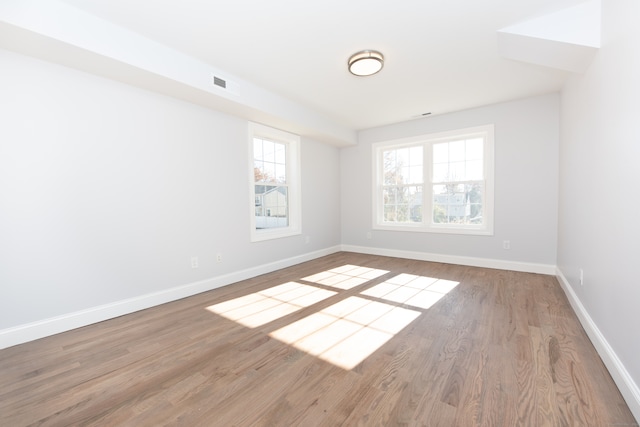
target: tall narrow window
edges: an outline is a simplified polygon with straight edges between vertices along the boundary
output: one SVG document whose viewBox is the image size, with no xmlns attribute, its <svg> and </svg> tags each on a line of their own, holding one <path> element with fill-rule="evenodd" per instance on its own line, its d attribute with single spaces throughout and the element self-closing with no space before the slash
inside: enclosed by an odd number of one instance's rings
<svg viewBox="0 0 640 427">
<path fill-rule="evenodd" d="M 392 230 L 423 231 L 474 234 L 492 234 L 493 220 L 493 125 L 437 134 L 424 135 L 399 141 L 382 142 L 374 145 L 374 228 Z"/>
<path fill-rule="evenodd" d="M 436 143 L 432 144 L 433 152 L 433 175 L 432 179 L 433 209 L 433 224 L 458 224 L 462 225 L 483 224 L 483 202 L 485 190 L 484 167 L 484 138 L 480 137 Z"/>
<path fill-rule="evenodd" d="M 256 229 L 262 229 L 283 228 L 289 226 L 289 195 L 286 168 L 286 144 L 258 137 L 253 137 L 254 165 L 254 185 L 256 205 L 255 211 Z"/>
<path fill-rule="evenodd" d="M 251 228 L 252 241 L 257 241 L 288 236 L 300 233 L 299 151 L 299 137 L 295 135 L 257 124 L 250 123 L 250 169 L 252 221 Z"/>
<path fill-rule="evenodd" d="M 423 183 L 424 179 L 423 172 L 423 146 L 411 146 L 407 147 L 387 149 L 382 151 L 383 163 L 383 180 L 382 187 L 384 222 L 395 223 L 421 223 L 423 213 L 422 209 Z"/>
</svg>

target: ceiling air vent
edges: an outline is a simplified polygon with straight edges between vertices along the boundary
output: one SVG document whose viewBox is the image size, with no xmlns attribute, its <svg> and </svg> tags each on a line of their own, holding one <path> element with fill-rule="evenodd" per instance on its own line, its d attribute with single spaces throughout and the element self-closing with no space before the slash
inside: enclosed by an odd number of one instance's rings
<svg viewBox="0 0 640 427">
<path fill-rule="evenodd" d="M 213 79 L 214 86 L 215 85 L 226 89 L 227 84 L 226 80 L 223 79 L 216 76 L 214 76 Z"/>
<path fill-rule="evenodd" d="M 213 71 L 210 75 L 208 85 L 213 84 L 213 85 L 209 87 L 212 92 L 224 97 L 236 96 L 240 96 L 240 89 L 238 84 L 234 81 L 230 79 L 221 77 L 220 76 L 224 76 L 224 74 L 218 71 Z"/>
</svg>

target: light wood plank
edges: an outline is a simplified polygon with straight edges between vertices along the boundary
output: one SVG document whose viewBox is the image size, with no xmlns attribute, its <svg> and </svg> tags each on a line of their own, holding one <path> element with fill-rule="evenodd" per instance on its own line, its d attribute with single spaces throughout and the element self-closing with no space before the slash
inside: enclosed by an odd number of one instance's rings
<svg viewBox="0 0 640 427">
<path fill-rule="evenodd" d="M 339 253 L 185 299 L 0 351 L 0 425 L 15 426 L 111 425 L 128 426 L 186 425 L 191 426 L 334 426 L 338 425 L 391 426 L 477 426 L 638 425 L 579 323 L 555 277 L 349 253 Z M 412 310 L 418 316 L 403 328 L 391 325 L 384 330 L 401 330 L 352 369 L 344 369 L 271 336 L 272 332 L 354 297 L 376 302 L 351 318 L 363 328 L 383 327 L 371 307 L 380 307 L 381 312 Z M 291 281 L 337 293 L 297 311 L 281 310 L 282 316 L 255 327 L 247 327 L 206 309 L 210 306 L 278 286 Z M 424 277 L 415 286 L 442 280 L 432 291 L 443 291 L 440 299 L 428 308 L 398 302 L 402 296 L 410 297 L 417 289 L 399 289 L 386 300 L 384 294 L 363 292 L 390 279 L 398 286 L 412 278 L 408 275 Z M 334 268 L 348 276 L 349 265 L 389 271 L 349 281 L 349 286 L 316 283 L 306 280 Z M 436 301 L 430 295 L 415 302 Z M 350 271 L 366 274 L 365 268 Z"/>
</svg>

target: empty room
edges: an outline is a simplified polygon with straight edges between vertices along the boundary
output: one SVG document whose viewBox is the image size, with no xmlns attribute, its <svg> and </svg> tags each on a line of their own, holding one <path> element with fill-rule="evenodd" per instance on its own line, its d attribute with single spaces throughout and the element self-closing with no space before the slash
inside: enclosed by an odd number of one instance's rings
<svg viewBox="0 0 640 427">
<path fill-rule="evenodd" d="M 638 426 L 640 415 L 640 283 L 632 267 L 640 256 L 639 183 L 640 135 L 640 3 L 635 0 L 296 1 L 1 0 L 0 13 L 0 426 Z"/>
</svg>

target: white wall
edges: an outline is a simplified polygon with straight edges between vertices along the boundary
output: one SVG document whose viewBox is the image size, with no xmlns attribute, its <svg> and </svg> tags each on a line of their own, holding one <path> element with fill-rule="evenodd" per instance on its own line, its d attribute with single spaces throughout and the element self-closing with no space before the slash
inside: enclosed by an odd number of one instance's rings
<svg viewBox="0 0 640 427">
<path fill-rule="evenodd" d="M 340 244 L 339 181 L 339 149 L 306 139 L 302 141 L 303 236 L 249 244 L 249 208 L 247 162 L 247 122 L 206 108 L 0 49 L 0 219 L 0 339 L 3 330 L 151 294 L 202 281 L 265 265 L 333 248 Z M 190 257 L 199 256 L 199 268 L 191 269 Z M 223 262 L 216 264 L 216 253 L 223 253 Z"/>
<path fill-rule="evenodd" d="M 422 119 L 359 132 L 360 142 L 357 147 L 343 149 L 341 155 L 342 177 L 342 244 L 373 248 L 384 248 L 393 250 L 499 260 L 523 264 L 525 270 L 532 264 L 555 266 L 556 261 L 557 197 L 559 125 L 559 96 L 552 94 Z M 449 234 L 401 232 L 372 230 L 372 144 L 381 141 L 482 125 L 495 123 L 495 219 L 493 236 L 466 236 Z M 510 240 L 511 250 L 503 250 L 503 240 Z M 371 230 L 373 239 L 367 239 L 366 234 Z"/>
<path fill-rule="evenodd" d="M 640 192 L 638 188 L 640 181 L 640 60 L 640 26 L 636 23 L 640 12 L 640 3 L 636 0 L 602 1 L 603 21 L 602 47 L 586 74 L 572 77 L 563 90 L 561 100 L 561 132 L 558 266 L 569 294 L 586 327 L 635 414 L 640 420 L 640 345 L 638 305 L 640 301 L 640 281 L 635 267 L 640 259 Z M 584 270 L 584 285 L 579 284 L 579 269 Z"/>
</svg>

